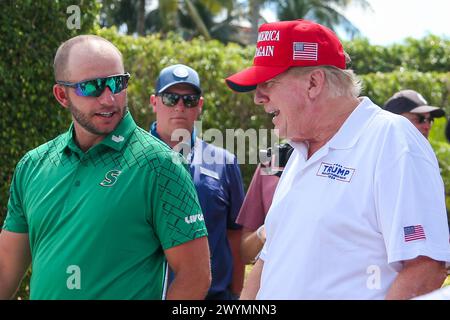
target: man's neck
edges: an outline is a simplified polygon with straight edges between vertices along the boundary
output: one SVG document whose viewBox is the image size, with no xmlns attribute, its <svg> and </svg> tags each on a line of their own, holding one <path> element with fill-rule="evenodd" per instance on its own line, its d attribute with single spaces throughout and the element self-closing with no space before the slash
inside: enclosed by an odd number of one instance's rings
<svg viewBox="0 0 450 320">
<path fill-rule="evenodd" d="M 171 134 L 167 134 L 163 132 L 161 132 L 157 129 L 156 131 L 158 134 L 161 140 L 166 143 L 169 147 L 173 149 L 174 147 L 183 141 L 183 140 L 182 136 L 178 141 L 174 140 L 172 140 Z"/>
<path fill-rule="evenodd" d="M 183 129 L 185 130 L 185 134 L 176 136 L 180 138 L 177 140 L 173 140 L 173 132 L 168 132 L 161 130 L 157 125 L 157 121 L 155 127 L 155 123 L 151 129 L 151 131 L 156 132 L 157 136 L 172 149 L 178 145 L 182 144 L 186 144 L 190 146 L 191 146 L 192 142 L 192 131 L 188 131 L 187 129 Z"/>
<path fill-rule="evenodd" d="M 327 101 L 327 105 L 323 107 L 325 115 L 320 123 L 320 128 L 316 129 L 317 135 L 307 141 L 309 146 L 308 151 L 308 158 L 309 158 L 330 140 L 337 133 L 344 123 L 359 104 L 361 102 L 356 98 L 339 97 Z"/>
<path fill-rule="evenodd" d="M 105 135 L 96 135 L 88 132 L 82 128 L 75 126 L 73 133 L 73 138 L 75 142 L 78 146 L 83 152 L 87 152 L 89 149 L 98 144 L 107 136 Z"/>
</svg>

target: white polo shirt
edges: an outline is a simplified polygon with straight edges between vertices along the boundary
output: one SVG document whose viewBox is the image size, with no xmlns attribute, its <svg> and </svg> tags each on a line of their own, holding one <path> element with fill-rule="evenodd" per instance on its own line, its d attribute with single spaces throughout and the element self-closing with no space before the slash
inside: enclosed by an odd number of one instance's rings
<svg viewBox="0 0 450 320">
<path fill-rule="evenodd" d="M 362 98 L 360 103 L 333 138 L 307 160 L 307 146 L 302 143 L 292 143 L 295 149 L 283 173 L 277 188 L 272 205 L 265 221 L 267 240 L 260 256 L 264 263 L 260 288 L 256 299 L 383 299 L 402 266 L 401 262 L 422 255 L 441 261 L 450 261 L 449 235 L 445 205 L 444 188 L 436 158 L 430 144 L 407 119 L 383 110 L 366 98 Z"/>
</svg>

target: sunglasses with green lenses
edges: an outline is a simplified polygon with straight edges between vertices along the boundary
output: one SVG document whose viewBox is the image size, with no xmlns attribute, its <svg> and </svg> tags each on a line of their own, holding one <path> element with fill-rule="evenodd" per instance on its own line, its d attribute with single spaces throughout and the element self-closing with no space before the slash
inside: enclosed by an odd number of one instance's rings
<svg viewBox="0 0 450 320">
<path fill-rule="evenodd" d="M 163 104 L 169 107 L 173 107 L 178 103 L 181 98 L 183 102 L 183 103 L 186 108 L 193 108 L 198 106 L 200 98 L 200 94 L 191 94 L 181 95 L 181 94 L 163 92 L 156 95 L 161 97 Z"/>
<path fill-rule="evenodd" d="M 127 88 L 130 76 L 129 72 L 124 74 L 121 74 L 109 76 L 104 78 L 97 78 L 74 83 L 72 82 L 56 81 L 57 84 L 69 87 L 75 88 L 75 92 L 78 96 L 89 97 L 98 97 L 102 94 L 106 87 L 109 87 L 112 93 L 116 94 Z"/>
</svg>

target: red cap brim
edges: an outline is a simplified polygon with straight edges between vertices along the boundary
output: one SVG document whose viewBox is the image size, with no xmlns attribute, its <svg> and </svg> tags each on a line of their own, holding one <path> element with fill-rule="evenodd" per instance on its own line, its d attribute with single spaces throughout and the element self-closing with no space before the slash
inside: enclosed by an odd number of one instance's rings
<svg viewBox="0 0 450 320">
<path fill-rule="evenodd" d="M 252 66 L 226 78 L 226 82 L 229 87 L 234 91 L 239 92 L 246 92 L 254 90 L 258 84 L 266 81 L 271 79 L 285 71 L 290 67 L 288 66 L 277 67 L 267 66 Z"/>
</svg>

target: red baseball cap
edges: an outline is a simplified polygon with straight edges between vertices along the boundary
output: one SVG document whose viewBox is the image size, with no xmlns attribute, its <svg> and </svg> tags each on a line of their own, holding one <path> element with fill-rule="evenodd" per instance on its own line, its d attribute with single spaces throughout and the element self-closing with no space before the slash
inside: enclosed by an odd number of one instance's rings
<svg viewBox="0 0 450 320">
<path fill-rule="evenodd" d="M 277 76 L 291 67 L 296 66 L 302 67 L 327 65 L 334 66 L 341 69 L 345 69 L 346 65 L 344 51 L 341 43 L 335 33 L 325 26 L 306 20 L 301 19 L 292 21 L 284 21 L 262 24 L 259 29 L 255 55 L 252 66 L 225 79 L 227 84 L 232 90 L 239 92 L 247 92 L 255 89 L 257 84 L 264 82 Z"/>
</svg>

